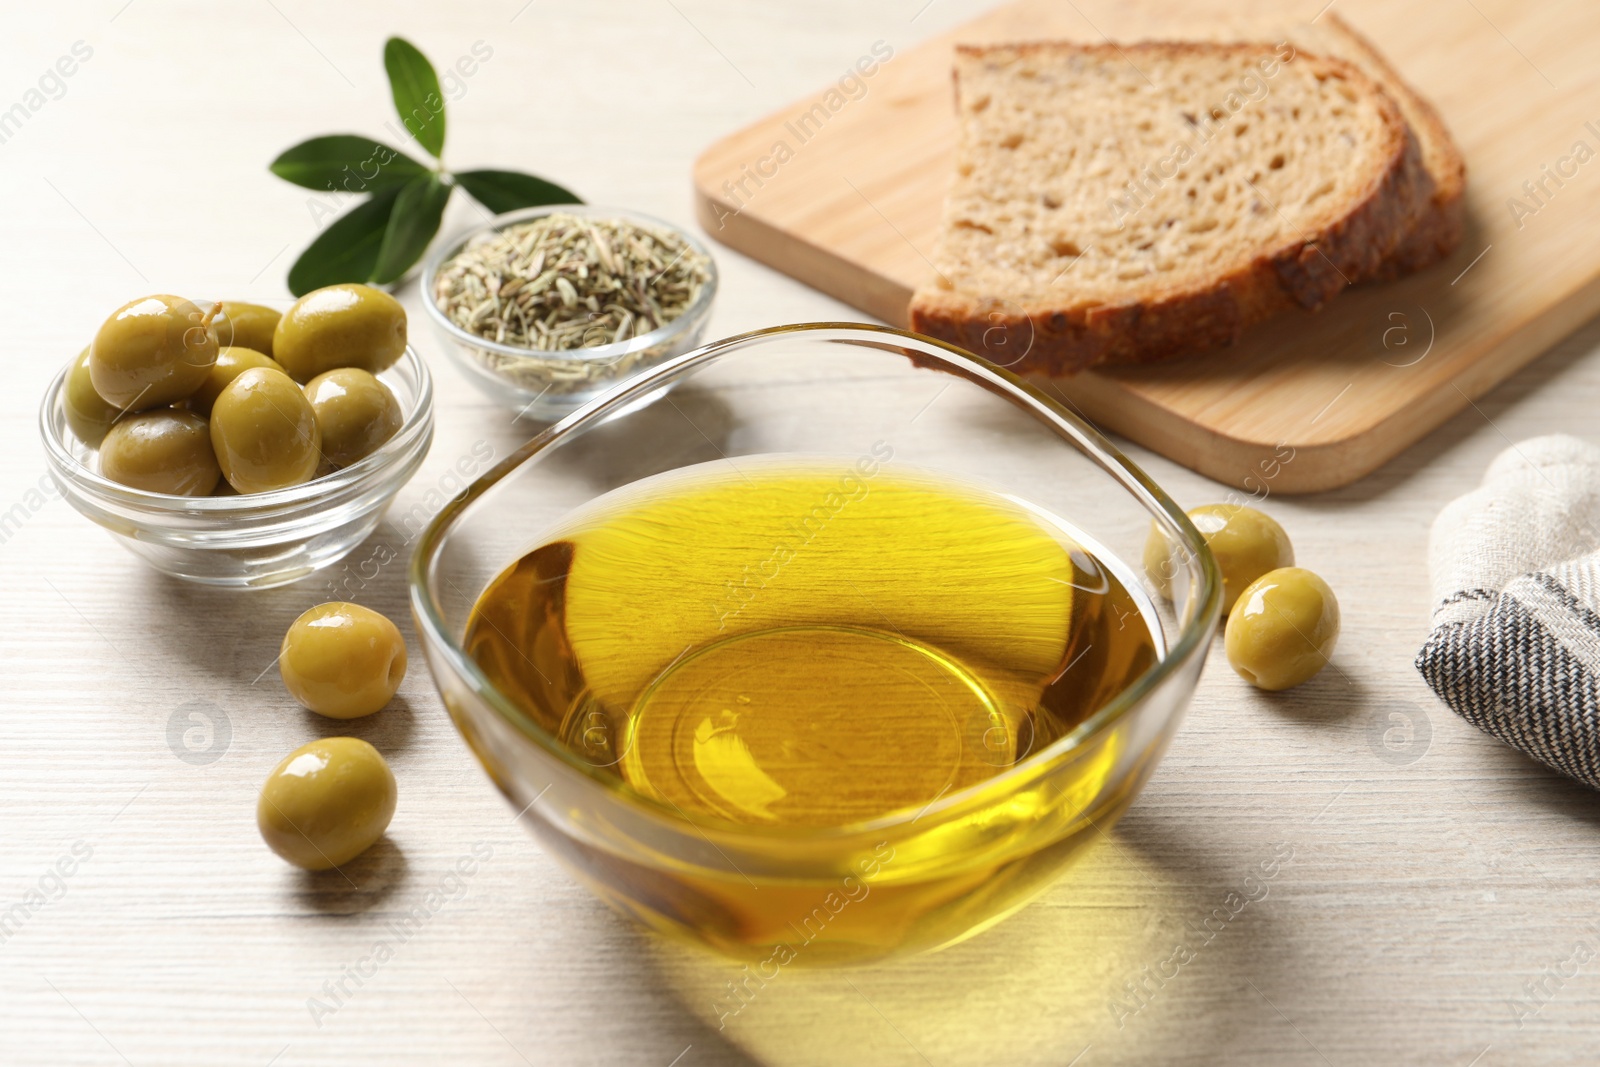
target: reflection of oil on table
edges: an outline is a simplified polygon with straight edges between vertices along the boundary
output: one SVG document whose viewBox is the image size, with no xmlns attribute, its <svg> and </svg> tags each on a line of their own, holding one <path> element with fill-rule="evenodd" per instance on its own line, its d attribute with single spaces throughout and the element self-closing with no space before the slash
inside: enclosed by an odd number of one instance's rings
<svg viewBox="0 0 1600 1067">
<path fill-rule="evenodd" d="M 1600 206 L 1600 127 L 1600 97 L 1587 53 L 1600 35 L 1600 6 L 1585 2 L 1401 4 L 1379 0 L 1343 0 L 1338 13 L 1378 43 L 1395 65 L 1439 107 L 1466 154 L 1469 168 L 1469 225 L 1464 245 L 1451 260 L 1410 279 L 1348 292 L 1317 314 L 1294 313 L 1256 330 L 1232 351 L 1164 368 L 1090 373 L 1055 385 L 1090 419 L 1218 480 L 1253 490 L 1311 492 L 1346 484 L 1374 470 L 1600 310 L 1600 248 L 1591 226 Z M 1220 0 L 1192 3 L 1020 0 L 897 56 L 867 77 L 865 95 L 827 99 L 825 89 L 711 146 L 694 170 L 701 221 L 721 241 L 890 323 L 903 325 L 910 290 L 928 276 L 954 134 L 948 54 L 954 42 L 1052 37 L 1132 39 L 1179 35 L 1184 18 L 1237 15 L 1239 4 Z M 1301 20 L 1316 16 L 1324 0 L 1307 0 L 1291 8 Z"/>
</svg>

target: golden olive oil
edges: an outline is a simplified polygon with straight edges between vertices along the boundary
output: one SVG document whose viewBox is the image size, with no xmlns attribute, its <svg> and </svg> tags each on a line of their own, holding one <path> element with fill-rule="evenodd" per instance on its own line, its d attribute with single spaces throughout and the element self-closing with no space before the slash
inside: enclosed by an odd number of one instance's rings
<svg viewBox="0 0 1600 1067">
<path fill-rule="evenodd" d="M 882 444 L 874 454 L 852 457 L 747 457 L 670 472 L 614 491 L 578 510 L 488 586 L 468 621 L 465 648 L 496 687 L 582 759 L 695 820 L 803 832 L 912 812 L 992 777 L 1064 736 L 1149 667 L 1158 654 L 1146 602 L 1060 521 L 994 488 L 898 463 Z M 756 885 L 686 870 L 677 883 L 608 861 L 603 872 L 571 855 L 599 881 L 631 880 L 629 910 L 659 925 L 718 926 L 711 939 L 727 950 L 794 941 L 828 885 Z M 962 896 L 1002 897 L 982 887 L 1019 856 L 978 869 L 938 870 L 938 858 L 886 841 L 857 881 L 862 899 L 829 916 L 833 940 L 888 944 L 873 925 L 903 926 L 938 908 L 953 922 Z M 1078 810 L 1096 797 L 1114 752 L 1086 763 Z M 1075 799 L 1056 784 L 1054 798 L 1036 798 L 1041 826 L 1050 804 Z M 963 852 L 953 841 L 917 847 Z"/>
</svg>

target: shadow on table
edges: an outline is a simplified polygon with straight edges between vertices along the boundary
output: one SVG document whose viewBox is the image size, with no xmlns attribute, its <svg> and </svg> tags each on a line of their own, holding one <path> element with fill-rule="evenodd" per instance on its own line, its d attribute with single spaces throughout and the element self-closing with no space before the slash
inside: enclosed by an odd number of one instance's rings
<svg viewBox="0 0 1600 1067">
<path fill-rule="evenodd" d="M 305 871 L 297 872 L 296 896 L 304 907 L 330 917 L 358 915 L 382 904 L 405 886 L 409 878 L 409 864 L 403 851 L 385 835 L 366 851 L 340 868 L 317 872 Z"/>
<path fill-rule="evenodd" d="M 367 741 L 389 758 L 408 749 L 416 733 L 418 717 L 408 696 L 396 694 L 380 712 L 355 719 L 332 720 L 302 708 L 301 715 L 308 733 L 334 733 Z M 413 663 L 408 665 L 408 671 L 415 669 L 427 670 L 425 664 Z M 276 684 L 277 679 L 274 673 L 270 675 Z"/>
<path fill-rule="evenodd" d="M 684 385 L 646 407 L 594 427 L 540 461 L 556 476 L 565 473 L 588 481 L 597 495 L 622 485 L 678 467 L 726 458 L 736 415 L 723 398 L 713 392 Z M 503 424 L 490 423 L 496 435 L 497 456 L 508 456 L 547 426 L 522 420 L 510 420 Z"/>
<path fill-rule="evenodd" d="M 1314 723 L 1332 726 L 1351 723 L 1355 720 L 1369 714 L 1377 694 L 1358 669 L 1340 657 L 1336 650 L 1327 667 L 1310 680 L 1290 689 L 1278 691 L 1255 690 L 1252 697 L 1281 717 L 1303 723 Z M 1218 657 L 1207 665 L 1207 672 L 1227 672 L 1231 670 L 1224 657 Z"/>
<path fill-rule="evenodd" d="M 640 956 L 690 1015 L 761 1063 L 770 1065 L 903 1064 L 911 1067 L 1007 1064 L 1067 1066 L 1092 1047 L 1094 1063 L 1146 1061 L 1162 1047 L 1222 1048 L 1235 1032 L 1249 1032 L 1270 1009 L 1251 988 L 1272 990 L 1284 969 L 1296 967 L 1293 941 L 1272 921 L 1271 883 L 1257 867 L 1272 851 L 1226 864 L 1187 849 L 1182 825 L 1129 818 L 1108 840 L 1087 851 L 1065 878 L 1029 907 L 982 935 L 938 953 L 850 969 L 784 968 L 766 982 L 748 981 L 743 1000 L 730 994 L 728 982 L 747 977 L 743 966 L 640 933 Z"/>
<path fill-rule="evenodd" d="M 1497 742 L 1483 746 L 1478 758 L 1482 762 L 1478 780 L 1460 783 L 1463 790 L 1478 790 L 1472 799 L 1490 810 L 1499 810 L 1497 794 L 1502 791 L 1514 791 L 1518 799 L 1548 812 L 1553 816 L 1583 824 L 1591 831 L 1600 831 L 1600 791 L 1572 779 L 1507 745 Z"/>
</svg>

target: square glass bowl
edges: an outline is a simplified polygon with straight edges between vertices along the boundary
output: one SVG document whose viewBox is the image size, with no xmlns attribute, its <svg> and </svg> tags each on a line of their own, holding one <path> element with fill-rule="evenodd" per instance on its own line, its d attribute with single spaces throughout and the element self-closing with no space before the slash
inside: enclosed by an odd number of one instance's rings
<svg viewBox="0 0 1600 1067">
<path fill-rule="evenodd" d="M 717 266 L 708 249 L 690 233 L 667 222 L 637 212 L 589 205 L 550 205 L 504 213 L 441 244 L 428 259 L 421 278 L 422 303 L 442 348 L 471 383 L 489 398 L 533 422 L 553 422 L 633 376 L 698 345 L 704 334 L 718 286 Z M 649 333 L 620 342 L 571 349 L 546 351 L 491 341 L 455 325 L 440 307 L 435 296 L 437 277 L 446 264 L 464 249 L 509 226 L 556 213 L 619 219 L 673 234 L 708 261 L 708 276 L 692 304 L 677 318 Z"/>
<path fill-rule="evenodd" d="M 425 364 L 410 345 L 398 361 L 378 375 L 397 398 L 405 418 L 397 433 L 374 453 L 349 466 L 301 485 L 263 493 L 192 498 L 143 491 L 114 482 L 98 474 L 95 450 L 77 438 L 67 425 L 63 398 L 68 369 L 57 375 L 45 394 L 40 413 L 40 428 L 51 476 L 70 506 L 111 532 L 120 543 L 163 574 L 206 585 L 261 589 L 291 583 L 346 556 L 371 534 L 391 500 L 421 464 L 432 441 L 434 423 L 432 382 Z"/>
<path fill-rule="evenodd" d="M 1142 788 L 1162 755 L 1195 688 L 1219 614 L 1221 585 L 1216 564 L 1199 534 L 1174 502 L 1094 430 L 1012 374 L 941 342 L 884 327 L 814 324 L 771 329 L 720 341 L 662 363 L 539 434 L 445 507 L 420 539 L 410 570 L 412 609 L 433 676 L 459 732 L 513 807 L 546 847 L 602 898 L 650 928 L 762 964 L 853 962 L 950 944 L 998 922 L 1050 884 L 1082 848 L 1100 838 Z M 1070 521 L 1079 539 L 1135 589 L 1152 524 L 1172 542 L 1170 607 L 1145 595 L 1157 651 L 1154 663 L 1065 734 L 973 784 L 941 793 L 926 804 L 847 825 L 795 828 L 704 817 L 636 790 L 616 772 L 617 747 L 563 745 L 547 722 L 497 687 L 462 647 L 470 612 L 488 584 L 576 509 L 613 490 L 657 474 L 711 462 L 737 469 L 744 458 L 822 454 L 853 471 L 862 456 L 985 483 L 1013 500 Z M 671 402 L 612 417 L 676 386 Z M 652 607 L 646 602 L 626 606 L 647 631 Z M 752 561 L 772 551 L 772 541 L 751 538 Z M 660 664 L 662 677 L 680 660 Z"/>
</svg>

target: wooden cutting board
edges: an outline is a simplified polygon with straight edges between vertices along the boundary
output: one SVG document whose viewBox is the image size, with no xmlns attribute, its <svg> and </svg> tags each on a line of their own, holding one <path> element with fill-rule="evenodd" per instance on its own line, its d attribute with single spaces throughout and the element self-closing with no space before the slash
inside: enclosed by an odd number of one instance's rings
<svg viewBox="0 0 1600 1067">
<path fill-rule="evenodd" d="M 1590 0 L 1336 0 L 1338 14 L 1376 42 L 1395 66 L 1439 108 L 1469 161 L 1468 224 L 1464 244 L 1451 260 L 1397 283 L 1352 288 L 1317 313 L 1296 312 L 1259 327 L 1230 350 L 1164 367 L 1097 371 L 1043 384 L 1096 423 L 1225 483 L 1253 492 L 1305 493 L 1345 485 L 1373 471 L 1600 310 L 1600 82 L 1589 54 L 1600 37 L 1600 5 Z M 933 273 L 931 263 L 956 132 L 949 73 L 954 43 L 1067 37 L 1087 41 L 1215 35 L 1219 21 L 1240 19 L 1239 0 L 1020 0 L 878 64 L 891 45 L 861 49 L 866 76 L 819 92 L 711 146 L 694 166 L 697 210 L 707 231 L 724 243 L 892 324 L 904 325 L 910 291 Z M 1280 24 L 1317 18 L 1325 0 L 1308 0 L 1269 11 Z"/>
</svg>

